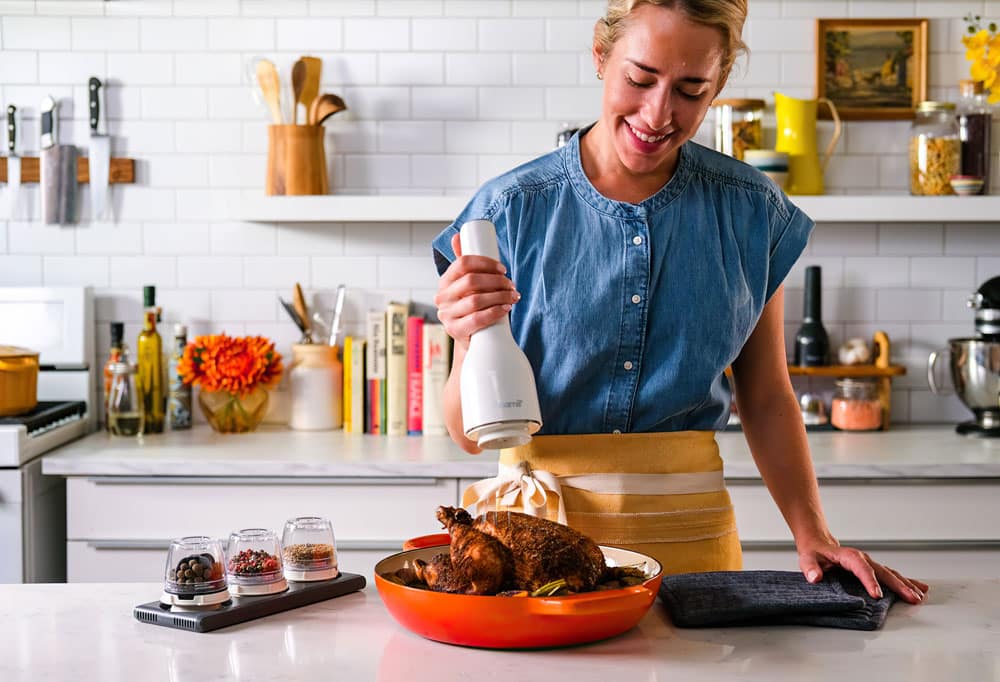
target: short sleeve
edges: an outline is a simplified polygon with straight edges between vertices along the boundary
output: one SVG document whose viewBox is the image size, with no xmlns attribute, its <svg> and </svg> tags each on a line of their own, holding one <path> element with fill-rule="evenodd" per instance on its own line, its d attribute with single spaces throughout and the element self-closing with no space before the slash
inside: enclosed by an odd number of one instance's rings
<svg viewBox="0 0 1000 682">
<path fill-rule="evenodd" d="M 451 242 L 453 235 L 457 234 L 460 229 L 457 222 L 448 226 L 433 239 L 432 244 L 433 255 L 435 263 L 439 276 L 443 275 L 455 258 L 455 254 L 452 248 Z"/>
<path fill-rule="evenodd" d="M 800 256 L 806 245 L 815 222 L 804 213 L 782 194 L 785 211 L 777 211 L 772 215 L 775 222 L 771 227 L 771 241 L 765 302 L 769 300 L 780 286 Z"/>
<path fill-rule="evenodd" d="M 438 234 L 432 241 L 432 250 L 436 268 L 440 277 L 455 259 L 455 254 L 451 244 L 453 235 L 458 234 L 462 225 L 473 220 L 489 220 L 497 227 L 498 237 L 498 244 L 502 261 L 505 256 L 505 223 L 502 209 L 504 194 L 499 194 L 488 185 L 480 189 L 455 220 Z"/>
</svg>

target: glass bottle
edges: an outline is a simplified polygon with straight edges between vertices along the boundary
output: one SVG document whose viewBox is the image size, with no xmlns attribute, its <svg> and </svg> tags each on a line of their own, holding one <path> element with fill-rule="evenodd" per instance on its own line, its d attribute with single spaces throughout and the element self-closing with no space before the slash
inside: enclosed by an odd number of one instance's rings
<svg viewBox="0 0 1000 682">
<path fill-rule="evenodd" d="M 144 417 L 142 403 L 136 384 L 136 368 L 129 360 L 126 348 L 123 352 L 121 360 L 111 364 L 112 377 L 109 392 L 107 419 L 108 429 L 111 434 L 117 436 L 141 436 L 144 432 Z"/>
<path fill-rule="evenodd" d="M 880 429 L 882 425 L 882 406 L 877 394 L 875 380 L 843 378 L 837 381 L 834 395 L 832 400 L 830 422 L 838 429 L 850 431 L 867 431 Z"/>
<path fill-rule="evenodd" d="M 990 181 L 991 155 L 991 136 L 992 118 L 991 107 L 987 100 L 984 85 L 981 81 L 964 80 L 960 82 L 960 99 L 957 107 L 959 134 L 961 145 L 961 160 L 960 175 L 981 178 L 983 182 L 982 188 L 975 194 L 988 194 Z"/>
<path fill-rule="evenodd" d="M 112 381 L 112 365 L 119 362 L 122 356 L 124 325 L 122 322 L 116 321 L 110 324 L 111 341 L 110 346 L 109 356 L 103 368 L 103 402 L 105 422 L 106 429 L 110 430 L 110 423 L 107 417 L 111 383 Z"/>
<path fill-rule="evenodd" d="M 951 176 L 959 173 L 960 167 L 961 147 L 958 124 L 955 115 L 955 104 L 948 102 L 924 101 L 918 105 L 910 131 L 909 150 L 910 190 L 912 195 L 954 195 L 950 182 Z"/>
<path fill-rule="evenodd" d="M 172 430 L 182 430 L 191 428 L 192 390 L 190 385 L 184 383 L 178 372 L 178 367 L 182 359 L 187 342 L 187 329 L 185 325 L 177 324 L 174 327 L 174 346 L 168 365 L 169 388 L 168 397 L 168 411 L 169 425 Z"/>
<path fill-rule="evenodd" d="M 766 104 L 764 100 L 756 99 L 718 99 L 711 104 L 714 115 L 714 148 L 718 151 L 731 156 L 739 160 L 743 160 L 745 149 L 761 149 L 763 145 L 763 134 L 762 119 Z"/>
<path fill-rule="evenodd" d="M 797 366 L 824 366 L 830 364 L 830 348 L 829 339 L 821 319 L 821 268 L 817 266 L 808 266 L 805 273 L 804 310 L 803 321 L 795 336 L 793 364 Z"/>
<path fill-rule="evenodd" d="M 144 289 L 144 300 L 146 309 L 144 313 L 144 325 L 137 342 L 138 387 L 141 395 L 145 424 L 144 433 L 159 433 L 163 432 L 166 403 L 166 393 L 164 383 L 165 373 L 162 352 L 162 339 L 156 328 L 158 312 L 155 306 L 155 288 L 147 285 Z"/>
</svg>

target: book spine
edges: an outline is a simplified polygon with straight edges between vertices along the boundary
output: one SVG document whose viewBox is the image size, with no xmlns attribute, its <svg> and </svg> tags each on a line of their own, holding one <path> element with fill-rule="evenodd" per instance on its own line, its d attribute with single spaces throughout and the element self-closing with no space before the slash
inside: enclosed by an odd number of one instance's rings
<svg viewBox="0 0 1000 682">
<path fill-rule="evenodd" d="M 422 356 L 423 380 L 422 411 L 423 415 L 423 435 L 446 435 L 447 431 L 444 418 L 443 394 L 449 371 L 449 339 L 442 325 L 435 323 L 424 323 L 423 330 Z"/>
<path fill-rule="evenodd" d="M 367 384 L 365 371 L 367 342 L 363 339 L 354 338 L 352 344 L 351 365 L 351 397 L 352 403 L 351 407 L 352 433 L 361 434 L 365 432 L 367 402 L 366 397 Z"/>
<path fill-rule="evenodd" d="M 423 382 L 422 361 L 422 336 L 424 321 L 422 317 L 410 316 L 407 321 L 407 335 L 407 431 L 408 435 L 420 435 L 423 429 L 422 422 L 423 407 L 422 402 Z"/>
<path fill-rule="evenodd" d="M 351 380 L 352 364 L 352 354 L 353 338 L 350 336 L 345 336 L 343 343 L 343 358 L 342 362 L 343 372 L 342 413 L 343 427 L 345 433 L 351 433 L 352 427 L 351 415 L 352 401 L 352 384 Z"/>
<path fill-rule="evenodd" d="M 385 323 L 385 316 L 384 312 L 369 312 L 367 319 L 368 345 L 369 350 L 368 365 L 368 371 L 369 425 L 368 432 L 374 434 L 384 434 L 384 405 L 383 401 L 386 358 L 385 347 L 386 340 Z"/>
<path fill-rule="evenodd" d="M 386 346 L 387 359 L 386 366 L 386 434 L 391 435 L 406 435 L 407 429 L 407 364 L 406 360 L 407 346 L 406 340 L 408 305 L 392 302 L 387 305 L 386 318 L 387 341 Z"/>
</svg>

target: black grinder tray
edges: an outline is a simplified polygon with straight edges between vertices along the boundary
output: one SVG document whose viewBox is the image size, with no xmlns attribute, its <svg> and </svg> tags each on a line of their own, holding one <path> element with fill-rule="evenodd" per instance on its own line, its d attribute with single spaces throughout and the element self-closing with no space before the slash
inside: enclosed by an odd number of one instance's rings
<svg viewBox="0 0 1000 682">
<path fill-rule="evenodd" d="M 289 582 L 288 590 L 279 594 L 241 597 L 235 596 L 215 609 L 175 611 L 157 601 L 134 606 L 133 615 L 140 622 L 196 632 L 206 632 L 336 597 L 363 589 L 366 584 L 365 577 L 356 574 L 342 573 L 335 579 L 311 582 Z"/>
</svg>

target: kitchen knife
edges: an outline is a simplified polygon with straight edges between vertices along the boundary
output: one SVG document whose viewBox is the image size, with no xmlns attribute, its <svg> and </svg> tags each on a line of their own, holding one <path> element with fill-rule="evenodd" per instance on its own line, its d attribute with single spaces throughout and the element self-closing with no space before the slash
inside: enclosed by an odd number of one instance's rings
<svg viewBox="0 0 1000 682">
<path fill-rule="evenodd" d="M 16 154 L 16 109 L 15 105 L 8 105 L 6 118 L 7 126 L 6 145 L 7 149 L 8 211 L 8 218 L 12 220 L 17 218 L 17 206 L 21 180 L 21 160 Z"/>
<path fill-rule="evenodd" d="M 99 132 L 101 108 L 100 104 L 102 83 L 97 77 L 91 77 L 88 82 L 90 135 L 89 150 L 89 178 L 93 220 L 100 220 L 104 214 L 108 192 L 110 165 L 110 139 L 107 134 Z"/>
<path fill-rule="evenodd" d="M 42 189 L 42 200 L 43 222 L 47 224 L 60 224 L 72 222 L 75 214 L 76 174 L 77 151 L 73 145 L 58 145 L 58 104 L 50 95 L 43 100 L 41 107 L 41 134 L 40 177 Z"/>
</svg>

